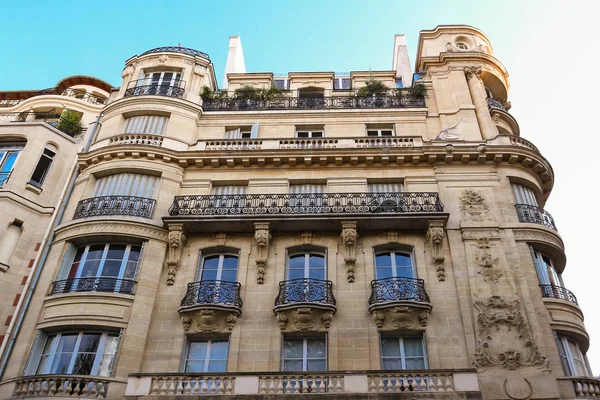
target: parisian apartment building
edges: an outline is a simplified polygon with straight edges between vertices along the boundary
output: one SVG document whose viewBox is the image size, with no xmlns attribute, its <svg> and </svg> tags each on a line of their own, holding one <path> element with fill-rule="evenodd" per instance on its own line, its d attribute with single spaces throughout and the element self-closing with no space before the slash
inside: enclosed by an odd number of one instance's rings
<svg viewBox="0 0 600 400">
<path fill-rule="evenodd" d="M 69 76 L 45 90 L 0 91 L 0 399 L 51 398 L 164 399 L 314 399 L 567 399 L 600 397 L 600 380 L 594 379 L 586 357 L 590 339 L 575 295 L 560 278 L 566 267 L 565 246 L 551 214 L 544 207 L 554 185 L 554 170 L 510 113 L 509 75 L 483 31 L 470 26 L 452 25 L 419 32 L 417 53 L 409 58 L 405 35 L 394 36 L 390 70 L 339 72 L 246 72 L 241 37 L 230 37 L 224 77 L 220 80 L 208 53 L 180 46 L 133 49 L 114 85 L 86 75 Z"/>
</svg>

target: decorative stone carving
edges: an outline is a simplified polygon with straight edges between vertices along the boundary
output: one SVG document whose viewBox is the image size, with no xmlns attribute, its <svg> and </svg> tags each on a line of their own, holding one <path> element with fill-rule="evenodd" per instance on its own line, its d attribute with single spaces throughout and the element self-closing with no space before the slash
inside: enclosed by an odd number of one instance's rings
<svg viewBox="0 0 600 400">
<path fill-rule="evenodd" d="M 164 54 L 158 57 L 158 62 L 161 64 L 165 64 L 169 59 L 170 58 L 166 55 Z"/>
<path fill-rule="evenodd" d="M 217 233 L 213 236 L 212 241 L 217 243 L 218 246 L 225 246 L 227 241 L 227 239 L 229 239 L 233 238 L 233 235 L 225 233 Z"/>
<path fill-rule="evenodd" d="M 315 238 L 315 234 L 311 232 L 303 232 L 299 234 L 298 237 L 302 242 L 304 245 L 308 245 L 312 244 L 313 239 Z"/>
<path fill-rule="evenodd" d="M 491 284 L 496 284 L 503 275 L 497 264 L 499 259 L 498 257 L 494 257 L 490 252 L 491 246 L 487 237 L 483 237 L 477 240 L 476 247 L 479 249 L 476 258 L 476 262 L 481 268 L 477 273 L 482 275 L 484 280 L 485 281 Z"/>
<path fill-rule="evenodd" d="M 309 332 L 324 331 L 328 330 L 331 324 L 334 312 L 332 309 L 324 309 L 313 307 L 299 307 L 299 308 L 277 311 L 277 321 L 281 330 L 285 332 Z"/>
<path fill-rule="evenodd" d="M 258 252 L 255 260 L 257 268 L 257 284 L 264 284 L 264 278 L 268 256 L 268 253 L 271 236 L 269 231 L 270 227 L 270 223 L 255 223 L 255 240 L 257 244 Z"/>
<path fill-rule="evenodd" d="M 515 239 L 517 241 L 535 241 L 548 243 L 564 251 L 564 245 L 557 235 L 549 233 L 528 229 L 520 229 L 518 230 L 513 230 Z"/>
<path fill-rule="evenodd" d="M 467 229 L 462 229 L 462 236 L 463 240 L 477 240 L 482 238 L 493 239 L 500 239 L 500 233 L 499 229 L 475 229 L 469 228 Z"/>
<path fill-rule="evenodd" d="M 405 306 L 396 306 L 385 308 L 376 309 L 371 311 L 372 317 L 373 320 L 380 331 L 390 331 L 423 330 L 426 328 L 431 307 L 432 306 L 424 306 L 409 305 Z"/>
<path fill-rule="evenodd" d="M 481 67 L 471 67 L 469 68 L 465 68 L 465 72 L 467 79 L 471 79 L 471 78 L 475 77 L 480 80 L 483 70 Z"/>
<path fill-rule="evenodd" d="M 445 269 L 444 264 L 445 258 L 442 253 L 444 234 L 444 221 L 430 221 L 428 229 L 426 236 L 426 240 L 430 243 L 433 256 L 433 262 L 436 267 L 437 275 L 439 281 L 445 281 Z"/>
<path fill-rule="evenodd" d="M 437 136 L 435 140 L 462 140 L 460 125 L 462 121 L 460 119 L 455 125 L 447 128 L 440 131 L 439 135 Z"/>
<path fill-rule="evenodd" d="M 168 244 L 168 251 L 166 260 L 167 272 L 167 285 L 173 285 L 176 273 L 180 263 L 182 251 L 186 241 L 186 236 L 183 230 L 183 225 L 178 224 L 176 225 L 169 225 Z"/>
<path fill-rule="evenodd" d="M 490 208 L 489 204 L 485 198 L 480 192 L 471 190 L 464 190 L 460 198 L 461 204 L 461 210 L 464 218 L 469 219 L 473 221 L 480 222 L 484 220 L 491 220 Z"/>
<path fill-rule="evenodd" d="M 203 309 L 184 313 L 181 318 L 183 323 L 183 328 L 185 332 L 196 333 L 219 333 L 232 331 L 239 315 L 240 314 L 234 311 Z"/>
<path fill-rule="evenodd" d="M 69 225 L 63 227 L 58 230 L 55 237 L 55 241 L 64 240 L 70 240 L 78 237 L 101 234 L 104 235 L 127 236 L 167 242 L 168 238 L 167 231 L 163 228 L 151 225 L 148 225 L 136 222 L 127 222 L 125 221 L 116 223 L 113 221 L 108 222 L 104 221 L 80 222 L 76 220 Z"/>
<path fill-rule="evenodd" d="M 356 221 L 346 221 L 341 223 L 342 225 L 342 231 L 341 235 L 343 243 L 345 247 L 345 253 L 344 260 L 346 264 L 347 274 L 347 281 L 351 283 L 355 281 L 356 245 L 357 238 L 358 236 L 356 228 L 357 224 Z"/>
<path fill-rule="evenodd" d="M 547 358 L 541 354 L 534 342 L 530 332 L 521 313 L 518 298 L 508 301 L 499 296 L 492 296 L 484 301 L 477 300 L 473 306 L 478 310 L 477 325 L 478 343 L 473 364 L 479 371 L 485 371 L 484 367 L 499 367 L 511 370 L 515 370 L 520 367 L 535 366 L 540 368 L 545 372 L 549 371 Z"/>
<path fill-rule="evenodd" d="M 391 243 L 399 243 L 399 239 L 404 235 L 400 232 L 396 231 L 387 231 L 382 234 L 382 235 L 386 237 L 387 240 Z"/>
<path fill-rule="evenodd" d="M 132 77 L 135 69 L 133 65 L 128 65 L 122 72 L 122 78 L 126 78 L 127 76 Z"/>
</svg>

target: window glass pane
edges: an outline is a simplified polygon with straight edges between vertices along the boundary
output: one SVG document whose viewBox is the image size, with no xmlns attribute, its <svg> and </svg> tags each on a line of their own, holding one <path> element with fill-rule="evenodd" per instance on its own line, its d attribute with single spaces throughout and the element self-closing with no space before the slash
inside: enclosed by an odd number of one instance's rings
<svg viewBox="0 0 600 400">
<path fill-rule="evenodd" d="M 423 347 L 421 338 L 403 338 L 405 356 L 409 357 L 414 356 L 423 356 Z"/>
<path fill-rule="evenodd" d="M 387 130 L 385 131 L 381 131 L 381 136 L 392 136 L 392 132 L 391 130 Z"/>
<path fill-rule="evenodd" d="M 410 255 L 405 254 L 401 253 L 395 253 L 395 259 L 396 265 L 397 267 L 402 266 L 411 266 L 412 264 L 411 258 Z"/>
<path fill-rule="evenodd" d="M 324 269 L 325 267 L 325 257 L 322 255 L 315 254 L 311 254 L 309 257 L 309 267 L 312 269 Z"/>
<path fill-rule="evenodd" d="M 79 353 L 76 357 L 72 372 L 71 373 L 75 375 L 90 375 L 91 373 L 95 358 L 95 353 Z"/>
<path fill-rule="evenodd" d="M 290 269 L 288 272 L 288 279 L 297 279 L 304 278 L 305 274 L 305 273 L 304 269 Z"/>
<path fill-rule="evenodd" d="M 367 136 L 378 136 L 378 131 L 367 131 Z"/>
<path fill-rule="evenodd" d="M 208 343 L 205 341 L 200 341 L 198 342 L 192 342 L 189 344 L 188 355 L 188 360 L 204 360 L 206 359 Z"/>
<path fill-rule="evenodd" d="M 54 356 L 54 361 L 50 370 L 49 373 L 58 374 L 65 374 L 69 373 L 68 368 L 72 357 L 72 353 L 56 353 L 55 358 Z"/>
<path fill-rule="evenodd" d="M 118 277 L 119 275 L 120 270 L 122 262 L 121 260 L 106 260 L 103 265 L 102 270 L 100 275 L 106 277 Z"/>
<path fill-rule="evenodd" d="M 379 268 L 380 267 L 376 268 L 376 278 L 379 279 L 383 279 L 388 278 L 393 276 L 392 269 L 391 267 L 383 267 Z"/>
<path fill-rule="evenodd" d="M 326 361 L 324 360 L 308 360 L 307 363 L 307 371 L 325 371 L 327 370 L 326 365 Z"/>
<path fill-rule="evenodd" d="M 397 338 L 381 338 L 381 346 L 382 356 L 386 357 L 395 356 L 400 356 L 400 351 L 399 342 Z"/>
<path fill-rule="evenodd" d="M 402 369 L 402 365 L 400 359 L 383 359 L 382 362 L 382 366 L 384 370 L 398 370 Z"/>
<path fill-rule="evenodd" d="M 396 271 L 397 273 L 395 274 L 399 277 L 403 277 L 412 278 L 413 276 L 413 272 L 412 268 L 407 268 L 403 267 L 405 268 L 397 268 Z"/>
<path fill-rule="evenodd" d="M 83 352 L 90 352 L 94 353 L 97 351 L 100 340 L 101 334 L 83 334 L 79 345 L 78 352 L 82 353 Z"/>
<path fill-rule="evenodd" d="M 307 358 L 326 358 L 326 350 L 325 339 L 311 339 L 307 341 Z"/>
<path fill-rule="evenodd" d="M 283 370 L 286 371 L 302 371 L 302 360 L 284 360 L 283 366 Z"/>
<path fill-rule="evenodd" d="M 213 361 L 211 360 L 208 365 L 207 373 L 208 372 L 226 372 L 226 361 Z"/>
<path fill-rule="evenodd" d="M 98 376 L 110 376 L 112 372 L 115 356 L 118 348 L 119 340 L 118 336 L 111 335 L 106 338 L 106 343 L 104 348 L 104 352 L 101 359 L 98 371 Z"/>
<path fill-rule="evenodd" d="M 108 259 L 117 260 L 122 260 L 127 246 L 125 245 L 119 245 L 111 244 L 109 247 L 106 258 Z"/>
<path fill-rule="evenodd" d="M 203 269 L 205 270 L 212 269 L 217 270 L 218 268 L 219 260 L 219 256 L 208 256 L 210 257 L 206 257 L 205 256 Z"/>
<path fill-rule="evenodd" d="M 237 280 L 237 271 L 235 270 L 223 270 L 221 276 L 220 280 L 230 282 L 236 282 Z"/>
<path fill-rule="evenodd" d="M 303 355 L 303 340 L 292 340 L 288 339 L 284 341 L 284 359 L 294 358 L 298 358 L 302 359 Z"/>
<path fill-rule="evenodd" d="M 318 138 L 323 137 L 323 132 L 312 132 L 312 137 L 314 138 Z"/>
<path fill-rule="evenodd" d="M 308 132 L 298 132 L 297 135 L 297 137 L 302 138 L 308 138 L 309 136 Z"/>
<path fill-rule="evenodd" d="M 131 247 L 128 260 L 131 261 L 138 261 L 141 250 L 141 246 L 131 246 Z"/>
<path fill-rule="evenodd" d="M 76 343 L 78 336 L 78 334 L 64 334 L 59 338 L 59 343 L 57 349 L 57 353 L 67 352 L 71 352 L 74 351 Z"/>
<path fill-rule="evenodd" d="M 229 255 L 225 255 L 224 257 L 223 264 L 223 269 L 237 270 L 238 264 L 238 257 Z"/>
<path fill-rule="evenodd" d="M 406 369 L 425 369 L 425 365 L 424 358 L 408 358 L 406 361 Z"/>
<path fill-rule="evenodd" d="M 390 266 L 392 265 L 391 261 L 391 257 L 390 253 L 381 253 L 383 254 L 378 254 L 376 257 L 376 266 L 379 267 L 386 266 Z"/>
<path fill-rule="evenodd" d="M 205 362 L 204 360 L 200 361 L 189 361 L 186 363 L 185 372 L 204 372 L 204 368 Z"/>
<path fill-rule="evenodd" d="M 42 155 L 38 162 L 38 163 L 31 177 L 30 181 L 41 185 L 43 182 L 53 160 L 44 155 Z"/>
<path fill-rule="evenodd" d="M 210 358 L 212 360 L 226 360 L 227 358 L 228 346 L 228 342 L 226 341 L 214 341 L 212 342 Z"/>
</svg>

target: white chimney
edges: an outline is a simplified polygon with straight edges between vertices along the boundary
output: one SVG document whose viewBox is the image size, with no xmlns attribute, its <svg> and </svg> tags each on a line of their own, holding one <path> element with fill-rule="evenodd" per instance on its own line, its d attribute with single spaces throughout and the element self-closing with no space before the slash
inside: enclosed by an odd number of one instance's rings
<svg viewBox="0 0 600 400">
<path fill-rule="evenodd" d="M 225 73 L 223 78 L 222 89 L 228 89 L 228 80 L 227 75 L 230 73 L 245 73 L 246 71 L 241 39 L 239 36 L 230 36 L 229 41 L 229 47 L 225 70 Z"/>
<path fill-rule="evenodd" d="M 406 87 L 410 86 L 412 83 L 412 70 L 409 59 L 406 41 L 405 34 L 396 34 L 394 40 L 393 68 L 396 72 L 396 77 L 402 79 L 403 86 Z"/>
</svg>

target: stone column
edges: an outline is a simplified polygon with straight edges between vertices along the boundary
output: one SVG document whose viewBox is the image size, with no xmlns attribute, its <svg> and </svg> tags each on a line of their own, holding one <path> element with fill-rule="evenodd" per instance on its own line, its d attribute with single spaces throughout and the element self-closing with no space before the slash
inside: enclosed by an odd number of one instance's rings
<svg viewBox="0 0 600 400">
<path fill-rule="evenodd" d="M 485 88 L 481 78 L 482 68 L 466 68 L 465 71 L 472 100 L 475 107 L 476 116 L 479 124 L 482 137 L 485 140 L 494 138 L 498 135 L 498 131 L 494 123 L 488 110 Z"/>
</svg>

